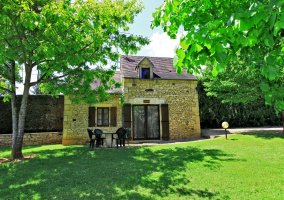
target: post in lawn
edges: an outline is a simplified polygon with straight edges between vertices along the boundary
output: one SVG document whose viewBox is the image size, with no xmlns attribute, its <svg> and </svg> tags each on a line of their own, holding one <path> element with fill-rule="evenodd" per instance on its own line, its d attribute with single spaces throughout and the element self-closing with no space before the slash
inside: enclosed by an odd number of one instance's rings
<svg viewBox="0 0 284 200">
<path fill-rule="evenodd" d="M 283 129 L 282 133 L 284 134 L 284 110 L 282 110 L 282 116 L 281 114 L 282 120 Z"/>
<path fill-rule="evenodd" d="M 227 141 L 227 130 L 229 126 L 228 122 L 224 121 L 222 124 L 223 129 L 225 129 L 225 135 Z"/>
</svg>

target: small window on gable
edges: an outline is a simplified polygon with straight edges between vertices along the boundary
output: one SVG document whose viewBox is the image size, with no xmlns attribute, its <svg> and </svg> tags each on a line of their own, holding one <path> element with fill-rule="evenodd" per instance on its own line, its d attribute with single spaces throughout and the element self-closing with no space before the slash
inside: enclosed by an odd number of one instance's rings
<svg viewBox="0 0 284 200">
<path fill-rule="evenodd" d="M 150 68 L 141 68 L 141 78 L 144 79 L 150 79 Z"/>
<path fill-rule="evenodd" d="M 153 79 L 153 70 L 154 66 L 152 62 L 148 59 L 150 58 L 145 57 L 137 64 L 136 68 L 138 72 L 139 78 L 144 79 Z"/>
</svg>

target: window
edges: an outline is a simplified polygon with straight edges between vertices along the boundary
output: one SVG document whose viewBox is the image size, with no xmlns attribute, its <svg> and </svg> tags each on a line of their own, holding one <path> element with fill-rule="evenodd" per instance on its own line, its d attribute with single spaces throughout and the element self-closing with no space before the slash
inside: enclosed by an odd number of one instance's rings
<svg viewBox="0 0 284 200">
<path fill-rule="evenodd" d="M 144 79 L 150 79 L 150 68 L 141 68 L 141 78 Z"/>
<path fill-rule="evenodd" d="M 89 107 L 89 111 L 88 115 L 89 119 L 88 127 L 94 127 L 98 126 L 103 127 L 116 127 L 117 125 L 117 107 Z"/>
<path fill-rule="evenodd" d="M 109 126 L 109 108 L 97 108 L 97 126 Z"/>
</svg>

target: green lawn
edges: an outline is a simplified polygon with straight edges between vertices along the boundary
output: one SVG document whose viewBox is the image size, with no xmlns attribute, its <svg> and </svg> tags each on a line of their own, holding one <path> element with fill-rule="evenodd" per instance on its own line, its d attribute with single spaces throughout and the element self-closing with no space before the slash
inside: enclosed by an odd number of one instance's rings
<svg viewBox="0 0 284 200">
<path fill-rule="evenodd" d="M 106 199 L 207 199 L 284 199 L 284 136 L 259 134 L 255 135 L 230 135 L 227 141 L 222 138 L 177 144 L 163 145 L 148 147 L 136 147 L 116 149 L 96 149 L 90 152 L 87 146 L 73 146 L 51 145 L 25 147 L 24 154 L 38 154 L 35 158 L 16 163 L 5 163 L 0 165 L 0 199 Z M 0 157 L 9 156 L 9 149 L 0 148 Z"/>
</svg>

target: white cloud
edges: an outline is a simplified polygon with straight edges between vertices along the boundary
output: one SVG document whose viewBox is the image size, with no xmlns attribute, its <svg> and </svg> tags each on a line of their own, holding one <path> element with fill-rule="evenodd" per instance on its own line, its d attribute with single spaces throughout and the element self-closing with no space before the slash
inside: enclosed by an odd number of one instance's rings
<svg viewBox="0 0 284 200">
<path fill-rule="evenodd" d="M 150 37 L 150 44 L 145 47 L 141 50 L 139 54 L 142 55 L 147 56 L 166 57 L 174 57 L 176 48 L 178 47 L 181 34 L 178 34 L 176 39 L 172 39 L 165 33 L 154 32 Z"/>
</svg>

